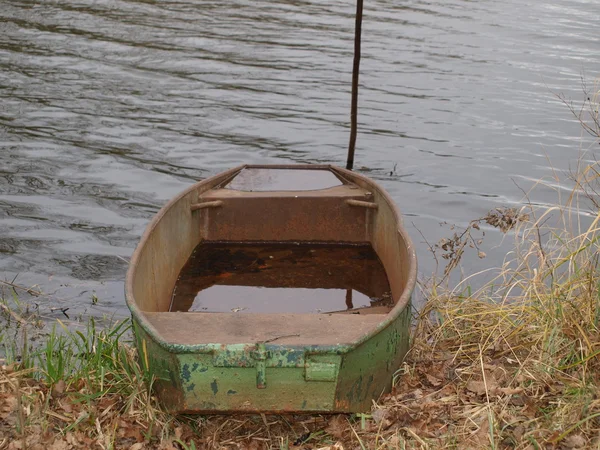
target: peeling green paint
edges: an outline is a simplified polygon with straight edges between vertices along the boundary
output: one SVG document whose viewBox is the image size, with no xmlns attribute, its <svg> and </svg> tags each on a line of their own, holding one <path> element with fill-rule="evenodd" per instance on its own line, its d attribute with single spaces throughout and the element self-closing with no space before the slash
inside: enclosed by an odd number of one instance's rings
<svg viewBox="0 0 600 450">
<path fill-rule="evenodd" d="M 183 365 L 181 373 L 183 380 L 189 383 L 191 377 L 191 373 L 189 369 L 189 365 L 188 364 L 184 364 L 186 365 Z"/>
<path fill-rule="evenodd" d="M 372 400 L 390 387 L 394 371 L 399 368 L 408 347 L 409 308 L 395 320 L 380 330 L 369 339 L 357 345 L 323 346 L 314 345 L 298 347 L 269 343 L 224 345 L 220 344 L 206 344 L 201 347 L 188 346 L 179 353 L 159 342 L 134 320 L 134 328 L 139 349 L 143 338 L 146 342 L 149 370 L 156 378 L 156 391 L 162 402 L 173 412 L 275 411 L 338 412 L 360 412 L 369 410 Z"/>
</svg>

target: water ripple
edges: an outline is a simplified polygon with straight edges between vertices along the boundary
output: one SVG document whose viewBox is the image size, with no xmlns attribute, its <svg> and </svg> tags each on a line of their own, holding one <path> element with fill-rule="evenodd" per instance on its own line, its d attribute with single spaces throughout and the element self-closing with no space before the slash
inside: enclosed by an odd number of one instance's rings
<svg viewBox="0 0 600 450">
<path fill-rule="evenodd" d="M 315 162 L 343 164 L 348 138 L 348 116 L 353 42 L 354 4 L 340 0 L 218 1 L 154 0 L 0 0 L 0 273 L 10 277 L 19 272 L 21 281 L 99 290 L 108 297 L 103 312 L 111 308 L 125 315 L 121 290 L 127 258 L 148 221 L 162 204 L 193 181 L 242 163 L 272 163 Z M 365 5 L 357 168 L 382 183 L 409 219 L 409 229 L 417 244 L 423 240 L 415 226 L 432 242 L 446 233 L 437 223 L 465 223 L 502 204 L 518 204 L 523 194 L 517 186 L 549 175 L 549 166 L 564 171 L 580 152 L 580 129 L 554 94 L 581 100 L 580 78 L 583 71 L 590 80 L 600 73 L 599 41 L 600 3 L 581 0 L 478 2 L 458 0 L 374 0 Z M 552 204 L 555 187 L 548 186 L 536 192 L 536 204 Z M 433 270 L 425 247 L 418 245 L 423 273 Z"/>
</svg>

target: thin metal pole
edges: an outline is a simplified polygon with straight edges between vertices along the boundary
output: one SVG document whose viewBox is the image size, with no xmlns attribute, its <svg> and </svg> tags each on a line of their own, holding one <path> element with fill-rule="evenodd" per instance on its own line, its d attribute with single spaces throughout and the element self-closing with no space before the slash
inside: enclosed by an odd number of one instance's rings
<svg viewBox="0 0 600 450">
<path fill-rule="evenodd" d="M 352 309 L 354 308 L 353 303 L 353 290 L 351 289 L 347 289 L 346 292 L 346 301 L 345 299 L 347 309 Z"/>
<path fill-rule="evenodd" d="M 357 134 L 357 122 L 358 100 L 359 68 L 360 68 L 361 46 L 362 19 L 363 9 L 363 0 L 357 0 L 357 5 L 355 23 L 354 59 L 353 67 L 352 88 L 351 113 L 351 128 L 346 169 L 352 170 L 354 162 L 354 158 Z"/>
</svg>

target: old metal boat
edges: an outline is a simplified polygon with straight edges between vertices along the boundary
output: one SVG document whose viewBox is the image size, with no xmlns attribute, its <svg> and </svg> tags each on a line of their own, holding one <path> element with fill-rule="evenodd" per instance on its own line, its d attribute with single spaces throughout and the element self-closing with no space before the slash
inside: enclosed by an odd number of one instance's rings
<svg viewBox="0 0 600 450">
<path fill-rule="evenodd" d="M 127 302 L 132 314 L 137 346 L 142 364 L 153 377 L 157 394 L 169 409 L 178 413 L 263 411 L 274 412 L 356 412 L 368 410 L 375 399 L 388 390 L 407 350 L 410 315 L 410 300 L 416 277 L 416 256 L 410 240 L 402 226 L 399 214 L 388 194 L 372 180 L 351 171 L 327 165 L 256 166 L 244 165 L 195 184 L 168 203 L 150 223 L 132 258 L 126 281 Z M 203 242 L 256 243 L 327 243 L 370 244 L 383 264 L 389 283 L 393 305 L 382 314 L 292 313 L 177 312 L 171 310 L 174 289 L 181 271 L 194 249 Z"/>
</svg>

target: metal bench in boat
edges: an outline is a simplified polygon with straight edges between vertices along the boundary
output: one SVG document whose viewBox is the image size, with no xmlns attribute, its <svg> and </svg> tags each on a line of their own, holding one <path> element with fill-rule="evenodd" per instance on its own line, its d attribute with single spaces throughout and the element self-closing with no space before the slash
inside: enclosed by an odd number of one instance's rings
<svg viewBox="0 0 600 450">
<path fill-rule="evenodd" d="M 389 196 L 372 180 L 350 171 L 326 165 L 262 166 L 244 165 L 195 184 L 167 204 L 150 223 L 132 258 L 126 281 L 127 302 L 132 314 L 138 351 L 145 369 L 153 375 L 158 396 L 170 410 L 181 413 L 262 411 L 273 412 L 357 412 L 369 410 L 373 400 L 390 389 L 394 372 L 398 369 L 407 350 L 410 319 L 410 298 L 416 279 L 416 258 L 412 244 L 402 226 L 399 214 Z M 193 250 L 202 242 L 370 243 L 385 268 L 394 305 L 387 314 L 333 314 L 194 312 L 169 312 L 177 277 Z"/>
</svg>

